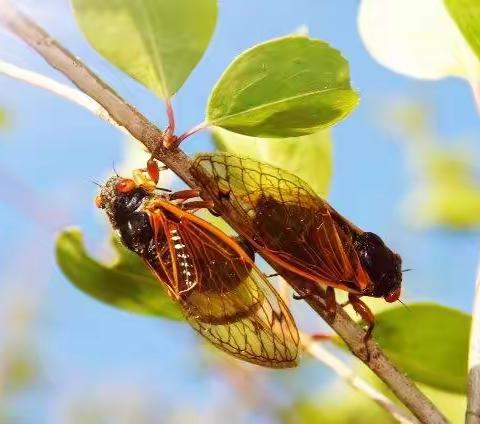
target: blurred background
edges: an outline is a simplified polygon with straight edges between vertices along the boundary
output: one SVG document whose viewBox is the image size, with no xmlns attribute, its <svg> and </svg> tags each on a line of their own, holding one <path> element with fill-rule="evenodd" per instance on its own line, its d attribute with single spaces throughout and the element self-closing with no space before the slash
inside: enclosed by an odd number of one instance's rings
<svg viewBox="0 0 480 424">
<path fill-rule="evenodd" d="M 92 202 L 98 189 L 91 181 L 103 181 L 112 171 L 112 161 L 120 171 L 144 165 L 144 155 L 123 134 L 79 107 L 37 88 L 0 76 L 0 353 L 0 422 L 27 423 L 142 423 L 301 422 L 356 423 L 391 422 L 371 400 L 352 392 L 324 366 L 306 357 L 296 370 L 272 371 L 241 363 L 211 350 L 183 323 L 137 316 L 105 306 L 75 289 L 60 272 L 55 262 L 54 245 L 57 233 L 68 225 L 82 228 L 89 250 L 100 258 L 111 258 L 108 224 Z M 380 234 L 388 244 L 402 255 L 405 267 L 414 269 L 405 276 L 403 301 L 431 300 L 470 312 L 479 250 L 480 206 L 480 176 L 478 167 L 480 123 L 469 86 L 459 79 L 425 82 L 403 77 L 378 65 L 364 47 L 357 30 L 358 2 L 353 0 L 331 1 L 305 0 L 221 1 L 217 27 L 209 50 L 173 101 L 180 133 L 203 120 L 206 101 L 213 84 L 234 57 L 253 44 L 293 32 L 304 24 L 312 37 L 323 39 L 339 49 L 350 62 L 352 85 L 361 93 L 361 103 L 354 113 L 333 129 L 334 170 L 329 200 L 334 207 L 360 227 Z M 87 44 L 76 24 L 68 0 L 19 0 L 19 4 L 38 22 L 162 128 L 166 123 L 163 102 L 106 62 Z M 0 59 L 37 71 L 61 81 L 66 81 L 20 42 L 0 30 Z M 462 422 L 464 400 L 461 396 L 427 390 L 454 421 Z M 319 332 L 324 326 L 310 310 L 297 303 L 293 308 L 301 329 Z M 183 147 L 189 154 L 214 149 L 208 132 L 189 139 Z M 182 186 L 170 176 L 167 181 L 175 188 Z M 370 379 L 365 369 L 358 372 Z"/>
</svg>

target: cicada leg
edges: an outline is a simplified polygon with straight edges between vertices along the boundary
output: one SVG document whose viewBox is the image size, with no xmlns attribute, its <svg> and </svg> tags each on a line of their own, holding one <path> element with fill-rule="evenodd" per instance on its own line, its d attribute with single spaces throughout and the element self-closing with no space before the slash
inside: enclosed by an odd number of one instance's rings
<svg viewBox="0 0 480 424">
<path fill-rule="evenodd" d="M 214 205 L 212 201 L 205 201 L 201 200 L 199 201 L 189 201 L 191 202 L 181 204 L 182 209 L 190 211 L 195 211 L 201 209 L 209 209 L 213 208 Z"/>
<path fill-rule="evenodd" d="M 183 190 L 173 193 L 169 196 L 169 200 L 188 200 L 197 197 L 199 197 L 200 193 L 200 190 L 196 189 L 186 189 L 188 190 Z"/>
<path fill-rule="evenodd" d="M 169 200 L 180 200 L 181 207 L 186 210 L 193 211 L 197 209 L 201 209 L 205 208 L 209 210 L 211 214 L 217 217 L 221 215 L 214 210 L 214 205 L 212 201 L 193 201 L 186 203 L 184 202 L 196 197 L 200 197 L 200 190 L 196 189 L 185 190 L 179 191 L 170 195 Z"/>
<path fill-rule="evenodd" d="M 364 341 L 367 354 L 367 362 L 370 358 L 370 352 L 367 343 L 371 336 L 375 323 L 375 316 L 367 305 L 357 296 L 353 294 L 349 293 L 348 299 L 353 308 L 361 317 L 368 325 L 363 341 Z"/>
</svg>

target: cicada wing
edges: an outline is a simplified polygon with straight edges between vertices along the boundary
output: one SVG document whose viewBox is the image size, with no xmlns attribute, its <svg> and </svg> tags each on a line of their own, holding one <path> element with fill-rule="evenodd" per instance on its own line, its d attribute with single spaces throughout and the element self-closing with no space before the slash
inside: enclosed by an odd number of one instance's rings
<svg viewBox="0 0 480 424">
<path fill-rule="evenodd" d="M 191 326 L 218 348 L 240 359 L 267 367 L 280 368 L 292 367 L 297 365 L 299 337 L 295 323 L 288 309 L 276 291 L 238 244 L 213 226 L 197 217 L 183 212 L 182 219 L 169 221 L 163 218 L 164 226 L 172 246 L 168 249 L 162 249 L 163 253 L 156 268 L 160 269 L 159 276 L 165 272 L 170 275 L 163 275 L 163 281 L 170 281 L 170 289 L 182 307 L 186 318 Z"/>
<path fill-rule="evenodd" d="M 358 257 L 353 247 L 352 234 L 359 229 L 354 228 L 311 190 L 307 183 L 286 171 L 254 160 L 225 153 L 198 154 L 191 171 L 208 195 L 218 199 L 228 196 L 228 201 L 240 215 L 242 220 L 251 224 L 247 227 L 240 222 L 237 224 L 245 230 L 245 235 L 255 247 L 283 268 L 298 274 L 304 278 L 353 292 L 359 292 L 370 283 L 368 277 L 360 265 Z"/>
</svg>

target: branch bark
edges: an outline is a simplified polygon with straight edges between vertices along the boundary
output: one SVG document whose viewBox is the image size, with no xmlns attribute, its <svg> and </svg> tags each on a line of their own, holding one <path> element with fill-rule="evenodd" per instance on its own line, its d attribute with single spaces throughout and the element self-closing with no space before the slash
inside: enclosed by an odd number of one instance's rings
<svg viewBox="0 0 480 424">
<path fill-rule="evenodd" d="M 17 9 L 9 0 L 0 0 L 0 22 L 13 33 L 35 50 L 54 68 L 61 72 L 84 93 L 101 105 L 118 125 L 125 128 L 132 136 L 144 144 L 149 151 L 154 152 L 156 158 L 162 162 L 192 188 L 196 188 L 196 182 L 190 172 L 191 160 L 178 148 L 164 149 L 162 142 L 164 133 L 131 105 L 127 103 L 110 87 L 34 22 Z M 364 342 L 365 331 L 355 323 L 343 309 L 338 306 L 335 318 L 331 320 L 326 313 L 321 295 L 314 295 L 306 299 L 310 305 L 332 328 L 344 341 L 353 354 L 363 361 L 396 395 L 403 403 L 421 422 L 430 424 L 447 423 L 446 419 L 427 397 L 420 391 L 413 382 L 392 363 L 373 339 L 368 340 L 367 347 Z M 228 203 L 222 203 L 223 217 L 234 229 L 241 229 L 241 218 Z M 295 290 L 300 293 L 307 292 L 308 283 L 296 281 L 289 281 Z"/>
<path fill-rule="evenodd" d="M 480 424 L 480 262 L 479 262 L 477 271 L 474 303 L 472 317 L 472 324 L 470 338 L 469 359 L 468 370 L 469 368 L 468 379 L 468 399 L 466 417 L 466 424 Z"/>
</svg>

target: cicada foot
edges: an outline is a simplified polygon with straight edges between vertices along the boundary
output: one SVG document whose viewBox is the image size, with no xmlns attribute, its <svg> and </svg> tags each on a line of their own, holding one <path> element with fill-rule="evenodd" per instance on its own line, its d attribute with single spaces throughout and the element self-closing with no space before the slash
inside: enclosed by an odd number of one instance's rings
<svg viewBox="0 0 480 424">
<path fill-rule="evenodd" d="M 310 298 L 313 297 L 313 293 L 309 291 L 299 294 L 295 293 L 292 296 L 294 300 L 305 300 Z"/>
</svg>

